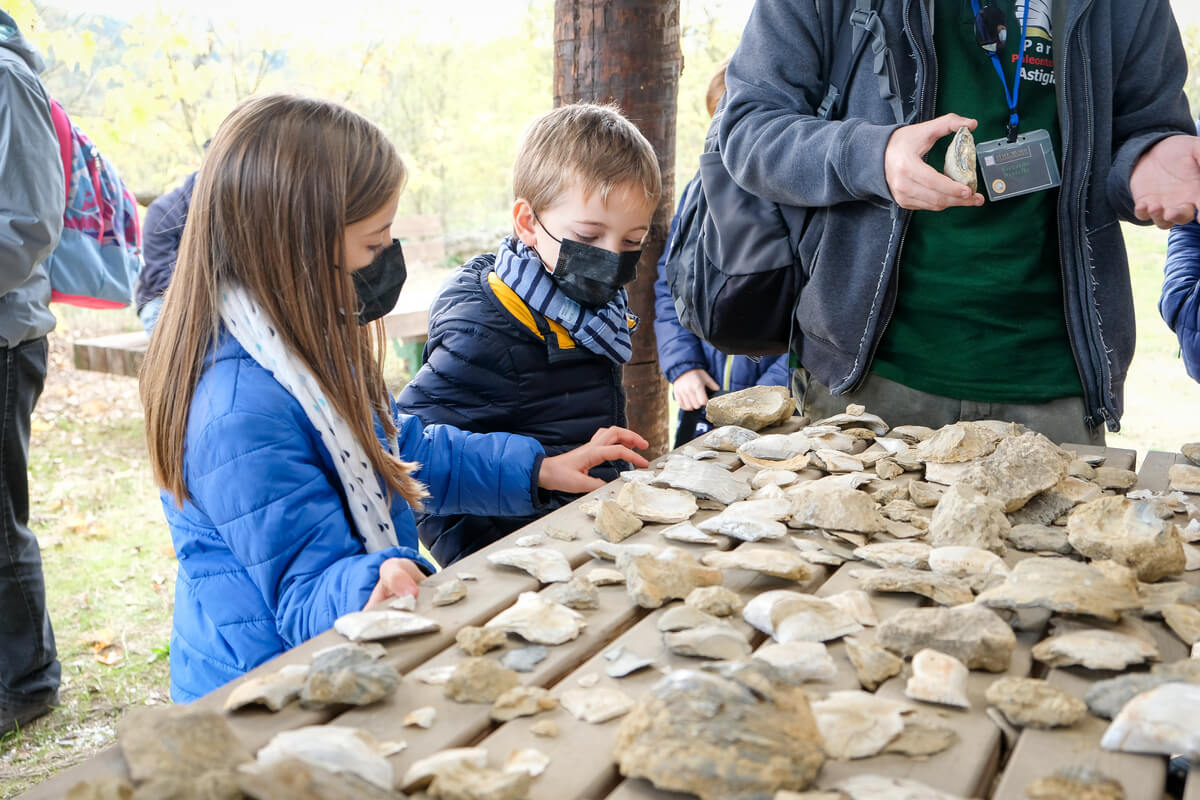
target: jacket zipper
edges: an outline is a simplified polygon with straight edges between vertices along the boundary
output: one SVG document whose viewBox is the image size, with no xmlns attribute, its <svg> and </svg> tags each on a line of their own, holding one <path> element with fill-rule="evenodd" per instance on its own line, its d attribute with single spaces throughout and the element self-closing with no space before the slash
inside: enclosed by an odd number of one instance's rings
<svg viewBox="0 0 1200 800">
<path fill-rule="evenodd" d="M 1084 421 L 1090 428 L 1096 424 L 1095 416 L 1097 412 L 1106 424 L 1112 419 L 1105 402 L 1093 396 L 1093 389 L 1083 373 L 1080 362 L 1081 352 L 1069 322 L 1070 316 L 1065 289 L 1067 280 L 1065 254 L 1064 223 L 1070 224 L 1070 218 L 1064 219 L 1060 215 L 1058 227 L 1061 278 L 1064 288 L 1063 298 L 1064 322 L 1083 390 L 1087 414 Z M 1086 71 L 1083 77 L 1084 104 L 1086 111 L 1086 139 L 1088 146 L 1085 151 L 1084 180 L 1080 181 L 1075 198 L 1068 198 L 1068 203 L 1072 203 L 1079 226 L 1084 226 L 1083 205 L 1086 180 L 1092 169 L 1092 152 L 1091 143 L 1094 139 L 1094 123 L 1090 101 L 1090 84 Z M 1067 57 L 1071 37 L 1063 35 L 1063 68 L 1062 72 L 1064 108 L 1062 112 L 1063 129 L 1063 166 L 1065 171 L 1070 144 L 1069 125 L 1071 104 L 1068 99 L 1071 84 L 1067 79 L 1067 72 L 1071 65 Z M 1086 246 L 1075 242 L 1074 247 L 1080 268 L 1084 271 L 1085 285 L 1079 287 L 1085 320 L 1090 321 L 1091 315 L 1089 301 Z M 1088 327 L 1088 352 L 1092 357 L 1098 380 L 1103 384 L 1106 365 L 1103 358 L 1097 358 L 1097 345 Z M 1075 29 L 1075 40 L 1082 54 L 1082 25 Z M 1087 11 L 1088 3 L 1080 15 Z"/>
<path fill-rule="evenodd" d="M 848 391 L 854 391 L 861 387 L 868 376 L 878 348 L 894 315 L 896 300 L 898 294 L 899 272 L 904 245 L 913 214 L 911 210 L 901 209 L 901 233 L 895 254 L 893 272 L 891 279 L 892 301 L 882 325 L 875 337 L 862 371 Z M 917 116 L 919 122 L 925 117 L 924 100 L 929 68 L 924 47 L 918 43 L 912 32 L 905 14 L 905 31 L 910 43 L 917 52 L 921 63 L 921 72 L 917 103 Z M 935 50 L 932 69 L 933 79 L 932 101 L 935 109 L 939 76 Z M 915 0 L 920 6 L 920 12 L 924 18 L 928 13 L 923 0 Z M 932 29 L 932 20 L 928 20 L 929 28 Z M 932 33 L 930 39 L 932 45 Z"/>
</svg>

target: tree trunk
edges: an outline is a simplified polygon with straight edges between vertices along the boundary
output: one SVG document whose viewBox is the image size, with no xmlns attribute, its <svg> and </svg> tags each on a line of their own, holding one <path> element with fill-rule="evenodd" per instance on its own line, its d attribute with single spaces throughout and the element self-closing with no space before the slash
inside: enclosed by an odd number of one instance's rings
<svg viewBox="0 0 1200 800">
<path fill-rule="evenodd" d="M 663 249 L 674 208 L 674 157 L 677 89 L 681 68 L 679 0 L 555 0 L 555 63 L 554 98 L 556 106 L 576 102 L 616 103 L 655 147 L 662 175 L 662 194 L 638 267 L 638 279 L 628 287 L 633 311 L 641 318 L 641 326 L 633 338 L 633 356 L 624 369 L 629 426 L 650 441 L 650 458 L 668 450 L 668 399 L 666 383 L 658 367 L 656 341 L 653 329 L 655 268 Z"/>
</svg>

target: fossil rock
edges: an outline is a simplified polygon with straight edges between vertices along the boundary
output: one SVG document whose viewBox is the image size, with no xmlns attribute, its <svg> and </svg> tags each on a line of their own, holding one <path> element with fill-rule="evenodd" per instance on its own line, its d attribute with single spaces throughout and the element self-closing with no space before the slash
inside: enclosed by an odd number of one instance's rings
<svg viewBox="0 0 1200 800">
<path fill-rule="evenodd" d="M 845 413 L 834 415 L 816 422 L 815 426 L 834 426 L 842 428 L 849 428 L 862 427 L 871 430 L 875 435 L 882 436 L 887 433 L 889 429 L 887 423 L 878 416 L 867 412 L 862 405 L 850 404 Z"/>
<path fill-rule="evenodd" d="M 316 655 L 313 660 L 300 694 L 300 704 L 306 708 L 322 708 L 328 705 L 342 704 L 363 706 L 380 700 L 394 692 L 400 681 L 399 673 L 391 664 L 378 662 L 372 654 L 357 646 L 330 648 Z"/>
<path fill-rule="evenodd" d="M 845 473 L 862 472 L 865 468 L 863 461 L 857 457 L 840 451 L 821 448 L 816 450 L 812 454 L 812 464 L 817 468 L 830 473 Z"/>
<path fill-rule="evenodd" d="M 874 463 L 875 472 L 881 479 L 888 480 L 898 477 L 906 470 L 893 459 L 889 458 L 881 458 Z"/>
<path fill-rule="evenodd" d="M 605 658 L 609 662 L 606 666 L 606 673 L 612 678 L 622 678 L 654 664 L 654 659 L 641 657 L 618 644 L 605 653 Z"/>
<path fill-rule="evenodd" d="M 687 521 L 698 510 L 695 497 L 687 492 L 634 483 L 626 483 L 618 493 L 616 502 L 627 511 L 644 522 L 673 524 Z"/>
<path fill-rule="evenodd" d="M 1166 663 L 1156 664 L 1151 667 L 1152 673 L 1180 679 L 1189 682 L 1200 684 L 1200 659 L 1193 657 Z"/>
<path fill-rule="evenodd" d="M 743 569 L 802 583 L 812 579 L 812 572 L 808 563 L 797 553 L 765 548 L 741 547 L 730 551 L 714 551 L 703 554 L 700 560 L 703 565 L 720 569 Z"/>
<path fill-rule="evenodd" d="M 966 126 L 961 126 L 955 134 L 946 152 L 943 167 L 944 174 L 953 180 L 967 186 L 973 192 L 978 191 L 978 178 L 976 168 L 976 149 L 973 135 Z"/>
<path fill-rule="evenodd" d="M 810 540 L 797 536 L 792 536 L 791 541 L 801 553 L 802 557 L 811 564 L 838 567 L 853 557 L 835 553 Z"/>
<path fill-rule="evenodd" d="M 595 585 L 585 576 L 575 576 L 569 582 L 556 584 L 548 588 L 545 592 L 546 599 L 563 605 L 571 609 L 580 610 L 595 609 L 599 607 L 599 593 Z"/>
<path fill-rule="evenodd" d="M 500 657 L 501 665 L 516 672 L 527 673 L 533 671 L 537 664 L 544 660 L 548 654 L 547 647 L 540 645 L 532 645 L 507 651 Z"/>
<path fill-rule="evenodd" d="M 506 772 L 468 763 L 461 763 L 438 772 L 428 790 L 429 796 L 441 800 L 527 800 L 532 778 L 527 772 L 519 771 Z"/>
<path fill-rule="evenodd" d="M 433 620 L 410 612 L 391 609 L 373 609 L 345 614 L 338 618 L 333 625 L 335 630 L 353 641 L 368 641 L 433 632 L 440 629 L 440 624 Z"/>
<path fill-rule="evenodd" d="M 418 727 L 424 729 L 430 729 L 436 720 L 437 714 L 437 710 L 432 706 L 423 706 L 409 712 L 402 721 L 402 725 L 406 727 Z"/>
<path fill-rule="evenodd" d="M 862 626 L 834 604 L 814 596 L 786 590 L 773 590 L 757 595 L 743 609 L 743 619 L 751 625 L 781 643 L 800 641 L 824 642 L 861 631 Z"/>
<path fill-rule="evenodd" d="M 309 665 L 290 665 L 283 667 L 278 671 L 246 680 L 233 689 L 224 705 L 224 709 L 230 711 L 254 704 L 260 704 L 272 711 L 278 711 L 293 700 L 298 698 L 309 671 Z"/>
<path fill-rule="evenodd" d="M 903 541 L 870 544 L 854 549 L 853 554 L 860 559 L 883 568 L 898 567 L 913 569 L 927 569 L 930 546 L 922 542 Z"/>
<path fill-rule="evenodd" d="M 966 579 L 973 590 L 980 590 L 998 580 L 1002 580 L 1010 571 L 1007 563 L 993 552 L 972 547 L 960 546 L 935 547 L 929 554 L 929 567 L 932 572 Z"/>
<path fill-rule="evenodd" d="M 728 624 L 721 623 L 716 625 L 706 625 L 664 634 L 663 639 L 669 651 L 678 655 L 719 660 L 733 661 L 748 657 L 751 653 L 751 647 L 740 632 Z"/>
<path fill-rule="evenodd" d="M 953 606 L 971 602 L 975 598 L 968 583 L 961 579 L 919 570 L 900 568 L 888 568 L 875 570 L 851 570 L 850 575 L 859 580 L 861 588 L 867 591 L 890 592 L 910 592 L 929 598 L 942 605 Z"/>
<path fill-rule="evenodd" d="M 571 689 L 563 692 L 560 701 L 563 707 L 579 720 L 594 724 L 599 724 L 627 714 L 635 705 L 633 699 L 618 689 L 605 687 L 593 688 Z"/>
<path fill-rule="evenodd" d="M 942 485 L 948 487 L 958 483 L 977 461 L 977 460 L 953 463 L 924 462 L 924 478 L 926 482 Z"/>
<path fill-rule="evenodd" d="M 555 527 L 548 527 L 546 531 L 548 537 L 561 541 L 571 542 L 578 539 L 578 533 L 573 530 L 567 530 Z M 465 576 L 462 579 L 467 580 Z"/>
<path fill-rule="evenodd" d="M 349 773 L 335 773 L 288 757 L 267 767 L 255 767 L 255 772 L 241 771 L 235 777 L 239 797 L 244 796 L 258 800 L 309 800 L 313 798 L 324 800 L 392 800 L 396 795 L 389 789 L 381 788 Z M 207 787 L 191 787 L 198 797 L 215 798 L 221 795 L 209 794 Z M 171 795 L 176 798 L 192 795 Z"/>
<path fill-rule="evenodd" d="M 412 674 L 419 681 L 428 685 L 443 686 L 447 683 L 457 667 L 458 666 L 453 664 L 421 668 Z"/>
<path fill-rule="evenodd" d="M 928 427 L 916 425 L 901 425 L 893 428 L 888 431 L 888 437 L 899 439 L 910 445 L 916 445 L 934 435 L 935 431 Z"/>
<path fill-rule="evenodd" d="M 544 545 L 547 540 L 547 534 L 540 532 L 536 532 L 516 538 L 515 544 L 520 547 L 536 547 Z"/>
<path fill-rule="evenodd" d="M 890 501 L 880 509 L 880 513 L 885 517 L 893 521 L 910 523 L 927 529 L 930 521 L 930 515 L 908 500 L 901 498 L 897 498 Z"/>
<path fill-rule="evenodd" d="M 549 765 L 551 759 L 543 753 L 533 748 L 520 748 L 511 752 L 505 760 L 503 771 L 508 772 L 522 772 L 534 777 L 542 774 Z"/>
<path fill-rule="evenodd" d="M 335 725 L 315 725 L 278 733 L 257 754 L 256 767 L 261 769 L 291 759 L 331 772 L 355 775 L 380 789 L 391 790 L 393 782 L 393 769 L 386 757 L 403 749 L 403 745 L 379 743 L 366 731 Z"/>
<path fill-rule="evenodd" d="M 834 787 L 849 796 L 850 800 L 965 800 L 958 796 L 943 792 L 913 779 L 868 775 L 857 775 L 837 783 Z"/>
<path fill-rule="evenodd" d="M 66 800 L 131 800 L 134 794 L 134 789 L 131 783 L 125 779 L 114 775 L 103 775 L 74 783 L 65 795 Z"/>
<path fill-rule="evenodd" d="M 712 545 L 719 545 L 722 541 L 717 537 L 701 530 L 689 522 L 683 522 L 658 531 L 664 538 L 674 541 Z"/>
<path fill-rule="evenodd" d="M 844 639 L 847 654 L 856 671 L 859 683 L 867 690 L 873 691 L 884 682 L 902 671 L 904 664 L 903 660 L 887 650 L 869 641 L 850 636 Z"/>
<path fill-rule="evenodd" d="M 471 657 L 460 662 L 443 688 L 444 695 L 458 703 L 492 703 L 503 693 L 519 685 L 519 679 L 516 672 L 501 666 L 498 662 L 484 657 Z"/>
<path fill-rule="evenodd" d="M 652 484 L 659 486 L 664 486 L 689 492 L 701 499 L 713 500 L 725 506 L 746 498 L 751 491 L 749 485 L 733 477 L 729 471 L 714 463 L 685 460 L 670 460 Z"/>
<path fill-rule="evenodd" d="M 993 682 L 986 691 L 986 697 L 989 704 L 996 706 L 1013 725 L 1020 727 L 1049 728 L 1071 726 L 1083 718 L 1088 709 L 1085 702 L 1040 679 L 1016 677 L 1006 677 Z"/>
<path fill-rule="evenodd" d="M 979 605 L 969 604 L 952 608 L 916 608 L 900 610 L 882 622 L 876 630 L 876 644 L 906 656 L 913 655 L 923 649 L 930 648 L 952 655 L 972 669 L 981 669 L 993 672 L 1002 672 L 1008 669 L 1016 644 L 1015 633 L 994 611 Z"/>
<path fill-rule="evenodd" d="M 742 610 L 743 602 L 738 594 L 722 586 L 708 586 L 695 588 L 688 594 L 684 601 L 686 606 L 716 617 L 723 617 L 737 614 Z"/>
<path fill-rule="evenodd" d="M 912 674 L 906 684 L 905 693 L 909 698 L 967 709 L 970 705 L 967 695 L 968 669 L 962 662 L 950 655 L 931 649 L 924 649 L 915 654 L 912 660 Z"/>
<path fill-rule="evenodd" d="M 1167 683 L 1133 698 L 1119 713 L 1103 736 L 1101 746 L 1106 749 L 1127 752 L 1194 755 L 1200 752 L 1200 726 L 1195 725 L 1200 711 L 1200 685 L 1189 683 Z"/>
<path fill-rule="evenodd" d="M 1104 466 L 1094 468 L 1095 476 L 1092 481 L 1102 489 L 1128 490 L 1137 484 L 1137 474 L 1130 470 L 1116 468 Z"/>
<path fill-rule="evenodd" d="M 1132 698 L 1163 684 L 1181 680 L 1175 676 L 1149 673 L 1128 673 L 1111 679 L 1098 681 L 1091 685 L 1085 697 L 1087 707 L 1095 716 L 1112 720 Z"/>
<path fill-rule="evenodd" d="M 643 521 L 633 514 L 616 501 L 608 499 L 601 499 L 594 525 L 595 531 L 607 541 L 613 543 L 618 543 L 638 532 L 643 526 Z M 630 486 L 635 484 L 626 484 Z"/>
<path fill-rule="evenodd" d="M 773 468 L 759 470 L 751 480 L 751 488 L 757 490 L 773 485 L 783 487 L 795 483 L 799 477 L 797 473 L 792 471 Z"/>
<path fill-rule="evenodd" d="M 135 707 L 118 723 L 118 742 L 129 769 L 130 777 L 137 783 L 158 778 L 171 778 L 183 781 L 192 780 L 211 770 L 231 770 L 253 758 L 221 714 L 209 711 L 195 711 L 186 706 Z"/>
<path fill-rule="evenodd" d="M 437 586 L 432 601 L 434 607 L 451 605 L 465 599 L 467 595 L 467 588 L 465 583 L 460 579 L 455 579 L 445 582 Z"/>
<path fill-rule="evenodd" d="M 480 767 L 486 767 L 488 756 L 487 749 L 480 747 L 456 748 L 444 750 L 414 762 L 407 770 L 401 782 L 402 789 L 407 792 L 413 792 L 428 787 L 436 776 L 464 764 Z"/>
<path fill-rule="evenodd" d="M 487 555 L 488 562 L 494 565 L 508 566 L 523 570 L 542 583 L 563 582 L 570 580 L 572 570 L 565 556 L 560 551 L 550 548 L 522 548 L 518 547 L 500 550 Z"/>
<path fill-rule="evenodd" d="M 935 720 L 925 721 L 918 715 L 913 715 L 905 719 L 905 727 L 901 734 L 886 745 L 882 753 L 893 753 L 914 758 L 924 758 L 945 751 L 959 741 L 959 736 L 954 730 L 937 724 Z"/>
<path fill-rule="evenodd" d="M 1041 493 L 1032 498 L 1024 507 L 1008 515 L 1010 523 L 1015 526 L 1027 524 L 1048 526 L 1078 504 L 1074 498 L 1059 490 L 1069 488 L 1065 481 L 1054 488 Z M 1099 493 L 1098 487 L 1090 485 Z"/>
<path fill-rule="evenodd" d="M 613 751 L 622 776 L 648 778 L 658 789 L 691 792 L 704 800 L 749 800 L 766 797 L 780 789 L 805 790 L 815 779 L 825 759 L 819 734 L 803 690 L 769 683 L 765 688 L 771 696 L 759 694 L 732 678 L 694 670 L 675 670 L 656 684 L 648 697 L 622 722 Z"/>
<path fill-rule="evenodd" d="M 546 738 L 557 738 L 560 734 L 560 729 L 557 723 L 552 720 L 540 720 L 530 725 L 530 732 L 536 736 Z"/>
<path fill-rule="evenodd" d="M 1140 601 L 1137 592 L 1122 583 L 1111 578 L 1094 565 L 1089 565 L 1063 558 L 1047 557 L 1031 557 L 1020 561 L 1012 570 L 1003 584 L 990 588 L 979 595 L 978 602 L 989 607 L 1014 609 L 1038 607 L 1061 613 L 1089 615 L 1112 621 L 1118 620 L 1122 612 L 1139 609 Z"/>
<path fill-rule="evenodd" d="M 1011 525 L 1000 502 L 984 495 L 976 489 L 960 482 L 947 490 L 935 509 L 930 523 L 929 544 L 935 547 L 958 545 L 977 547 L 1003 555 L 1006 548 L 1005 544 Z"/>
<path fill-rule="evenodd" d="M 1018 550 L 1033 552 L 1049 552 L 1063 554 L 1070 554 L 1073 550 L 1069 543 L 1067 535 L 1062 529 L 1046 525 L 1024 523 L 1026 524 L 1014 524 L 1008 534 L 1007 540 L 1008 544 Z"/>
<path fill-rule="evenodd" d="M 792 642 L 781 644 L 772 642 L 764 645 L 754 652 L 753 658 L 764 661 L 773 666 L 788 683 L 797 684 L 810 680 L 829 681 L 835 679 L 837 671 L 836 666 L 825 645 L 817 642 Z"/>
<path fill-rule="evenodd" d="M 527 641 L 535 644 L 556 645 L 575 639 L 585 625 L 582 615 L 567 607 L 549 600 L 536 593 L 526 592 L 521 594 L 515 604 L 486 623 L 485 628 L 499 630 L 519 635 Z"/>
<path fill-rule="evenodd" d="M 1068 476 L 1075 477 L 1090 481 L 1094 480 L 1096 476 L 1095 467 L 1088 463 L 1082 459 L 1074 458 L 1068 466 Z"/>
<path fill-rule="evenodd" d="M 1189 464 L 1174 464 L 1169 467 L 1168 474 L 1171 489 L 1192 494 L 1200 493 L 1200 467 Z"/>
<path fill-rule="evenodd" d="M 992 454 L 979 460 L 963 475 L 958 485 L 966 485 L 1001 503 L 1005 512 L 1012 512 L 1022 507 L 1035 496 L 1054 487 L 1066 476 L 1072 457 L 1040 433 L 1028 432 L 1021 435 L 1000 440 Z"/>
<path fill-rule="evenodd" d="M 1071 515 L 1068 522 L 1068 538 L 1073 548 L 1093 560 L 1110 559 L 1130 567 L 1142 581 L 1151 582 L 1183 572 L 1186 562 L 1180 537 L 1174 524 L 1159 518 L 1150 504 L 1144 501 L 1131 501 L 1122 497 L 1104 497 L 1078 507 Z"/>
<path fill-rule="evenodd" d="M 627 591 L 636 604 L 644 608 L 658 608 L 669 599 L 684 599 L 694 589 L 701 586 L 721 585 L 722 579 L 720 570 L 702 566 L 693 556 L 676 548 L 670 547 L 652 555 L 635 555 L 623 553 L 617 557 L 617 567 L 625 575 Z"/>
<path fill-rule="evenodd" d="M 741 445 L 760 437 L 757 432 L 738 426 L 731 425 L 716 427 L 698 441 L 701 446 L 719 451 L 736 452 Z"/>
<path fill-rule="evenodd" d="M 813 447 L 813 443 L 801 433 L 791 434 L 770 434 L 748 442 L 738 448 L 737 453 L 740 459 L 746 464 L 763 469 L 790 471 L 797 471 L 805 468 L 810 462 L 809 454 Z"/>
<path fill-rule="evenodd" d="M 724 535 L 744 541 L 750 542 L 768 539 L 779 539 L 787 534 L 787 527 L 775 517 L 768 513 L 777 510 L 781 504 L 785 510 L 790 506 L 790 501 L 785 499 L 736 502 L 729 506 L 720 513 L 699 523 L 698 528 L 702 531 Z"/>
<path fill-rule="evenodd" d="M 843 760 L 865 758 L 876 755 L 893 739 L 901 733 L 904 727 L 902 715 L 913 707 L 909 704 L 855 690 L 831 692 L 825 699 L 812 703 L 812 710 L 824 741 L 825 751 L 829 757 Z"/>
<path fill-rule="evenodd" d="M 720 618 L 687 605 L 673 606 L 662 613 L 655 627 L 661 632 L 674 632 L 707 625 L 714 625 L 723 623 Z"/>
<path fill-rule="evenodd" d="M 782 487 L 775 485 L 769 485 L 752 491 L 747 500 L 767 500 L 786 499 L 787 495 Z"/>
<path fill-rule="evenodd" d="M 830 485 L 819 487 L 814 484 L 800 484 L 788 491 L 793 501 L 790 524 L 799 528 L 818 528 L 865 533 L 875 533 L 887 530 L 886 521 L 878 511 L 874 500 L 864 492 Z"/>
<path fill-rule="evenodd" d="M 1126 796 L 1121 783 L 1094 769 L 1077 765 L 1059 769 L 1051 775 L 1037 779 L 1026 788 L 1026 796 L 1032 800 L 1125 800 Z"/>
<path fill-rule="evenodd" d="M 1191 606 L 1178 604 L 1164 606 L 1162 613 L 1165 622 L 1185 643 L 1190 646 L 1200 642 L 1200 611 Z"/>
<path fill-rule="evenodd" d="M 860 590 L 846 590 L 826 596 L 825 599 L 843 611 L 862 626 L 867 627 L 878 625 L 878 618 L 870 601 L 869 594 Z"/>
<path fill-rule="evenodd" d="M 739 391 L 733 392 L 710 399 L 706 407 L 706 417 L 715 426 L 734 425 L 756 431 L 782 423 L 795 412 L 795 401 L 786 387 L 770 386 L 754 386 Z M 716 446 L 707 441 L 705 446 Z"/>
<path fill-rule="evenodd" d="M 1079 665 L 1091 669 L 1121 670 L 1128 666 L 1158 659 L 1158 650 L 1154 644 L 1141 638 L 1108 630 L 1090 629 L 1073 631 L 1049 637 L 1035 645 L 1031 651 L 1033 658 L 1054 667 Z"/>
<path fill-rule="evenodd" d="M 609 568 L 597 567 L 589 571 L 585 576 L 593 585 L 598 587 L 603 586 L 624 584 L 625 580 L 624 575 L 617 570 Z"/>
<path fill-rule="evenodd" d="M 483 628 L 472 626 L 465 626 L 456 633 L 456 642 L 460 648 L 470 656 L 480 656 L 493 649 L 503 647 L 507 640 L 507 633 L 502 630 Z"/>
<path fill-rule="evenodd" d="M 1181 446 L 1181 452 L 1192 464 L 1200 466 L 1200 442 L 1193 442 L 1191 443 L 1186 443 Z"/>
<path fill-rule="evenodd" d="M 535 715 L 542 712 L 552 710 L 558 706 L 558 700 L 552 696 L 548 690 L 540 687 L 518 685 L 503 692 L 495 698 L 490 713 L 492 720 L 504 722 L 520 717 Z"/>
<path fill-rule="evenodd" d="M 978 459 L 991 454 L 1002 437 L 986 425 L 977 422 L 962 421 L 942 427 L 915 446 L 919 457 L 923 461 L 937 463 L 960 463 Z"/>
</svg>

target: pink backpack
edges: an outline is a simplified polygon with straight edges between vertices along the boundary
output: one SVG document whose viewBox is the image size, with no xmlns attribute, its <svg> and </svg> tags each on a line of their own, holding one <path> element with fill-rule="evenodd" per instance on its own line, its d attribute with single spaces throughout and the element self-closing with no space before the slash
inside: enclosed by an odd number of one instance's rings
<svg viewBox="0 0 1200 800">
<path fill-rule="evenodd" d="M 141 240 L 136 201 L 110 162 L 103 157 L 83 132 L 73 124 L 60 104 L 51 98 L 51 115 L 59 143 L 65 176 L 66 204 L 62 237 L 47 262 L 52 291 L 51 300 L 91 308 L 121 308 L 131 304 L 142 265 Z"/>
</svg>

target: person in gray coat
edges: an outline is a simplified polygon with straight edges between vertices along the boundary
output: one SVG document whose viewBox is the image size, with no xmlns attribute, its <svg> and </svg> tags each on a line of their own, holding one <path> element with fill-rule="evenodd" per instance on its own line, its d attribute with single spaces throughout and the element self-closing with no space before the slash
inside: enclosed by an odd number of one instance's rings
<svg viewBox="0 0 1200 800">
<path fill-rule="evenodd" d="M 0 385 L 3 407 L 0 435 L 0 736 L 46 713 L 57 702 L 60 668 L 45 597 L 45 587 L 39 545 L 29 526 L 28 454 L 31 414 L 45 382 L 48 352 L 47 334 L 56 326 L 49 308 L 51 288 L 44 262 L 57 243 L 63 226 L 66 186 L 59 146 L 51 118 L 49 98 L 38 76 L 45 65 L 9 15 L 0 10 L 0 133 L 0 325 Z"/>
<path fill-rule="evenodd" d="M 1133 354 L 1135 327 L 1130 276 L 1119 220 L 1153 222 L 1163 227 L 1192 220 L 1200 203 L 1200 147 L 1183 92 L 1188 62 L 1168 0 L 920 0 L 909 2 L 757 0 L 726 77 L 727 105 L 717 131 L 723 163 L 740 186 L 767 200 L 808 209 L 811 215 L 798 249 L 806 281 L 795 302 L 792 348 L 804 369 L 795 371 L 794 390 L 814 420 L 860 402 L 893 424 L 913 423 L 936 427 L 959 420 L 998 418 L 1022 423 L 1056 440 L 1100 444 L 1105 430 L 1118 431 L 1123 408 L 1123 384 Z M 871 48 L 845 87 L 845 112 L 837 121 L 818 117 L 841 28 L 853 17 Z M 947 162 L 975 175 L 977 186 L 942 174 Z M 973 146 L 959 131 L 973 132 Z"/>
</svg>

